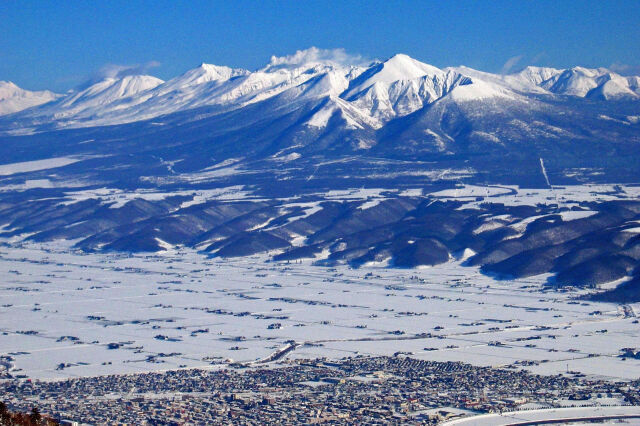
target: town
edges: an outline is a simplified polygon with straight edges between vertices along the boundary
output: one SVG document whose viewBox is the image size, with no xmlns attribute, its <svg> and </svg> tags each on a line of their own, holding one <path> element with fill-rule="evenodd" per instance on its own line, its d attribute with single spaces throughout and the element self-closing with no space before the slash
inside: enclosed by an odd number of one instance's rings
<svg viewBox="0 0 640 426">
<path fill-rule="evenodd" d="M 12 379 L 0 382 L 0 392 L 11 410 L 27 412 L 36 407 L 44 414 L 65 424 L 83 423 L 94 424 L 282 424 L 347 423 L 370 424 L 374 423 L 435 424 L 448 420 L 481 414 L 540 408 L 621 405 L 640 405 L 640 380 L 617 382 L 584 379 L 573 373 L 543 376 L 516 369 L 478 367 L 459 362 L 438 362 L 413 359 L 400 354 L 390 357 L 355 357 L 338 360 L 285 360 L 269 367 L 256 368 L 240 364 L 228 369 L 187 369 L 139 374 L 75 378 L 56 381 L 39 381 Z"/>
</svg>

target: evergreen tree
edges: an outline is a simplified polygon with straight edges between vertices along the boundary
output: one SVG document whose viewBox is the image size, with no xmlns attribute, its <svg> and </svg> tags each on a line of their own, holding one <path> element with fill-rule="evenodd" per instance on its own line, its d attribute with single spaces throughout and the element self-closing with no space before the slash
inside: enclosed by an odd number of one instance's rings
<svg viewBox="0 0 640 426">
<path fill-rule="evenodd" d="M 0 401 L 0 425 L 4 425 L 9 424 L 10 419 L 11 417 L 6 405 L 4 402 Z"/>
<path fill-rule="evenodd" d="M 33 424 L 37 425 L 40 424 L 42 417 L 37 407 L 34 407 L 31 411 L 30 418 Z"/>
</svg>

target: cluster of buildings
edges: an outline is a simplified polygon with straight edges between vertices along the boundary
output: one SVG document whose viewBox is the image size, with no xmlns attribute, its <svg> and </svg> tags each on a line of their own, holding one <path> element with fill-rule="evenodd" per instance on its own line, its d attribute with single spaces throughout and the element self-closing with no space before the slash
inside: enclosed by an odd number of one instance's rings
<svg viewBox="0 0 640 426">
<path fill-rule="evenodd" d="M 369 423 L 394 422 L 412 424 L 435 424 L 447 419 L 478 413 L 495 412 L 526 408 L 527 404 L 552 407 L 574 400 L 577 405 L 594 405 L 604 398 L 615 399 L 640 406 L 640 381 L 616 383 L 563 376 L 539 376 L 520 370 L 479 367 L 457 362 L 439 362 L 418 360 L 403 356 L 389 357 L 358 357 L 332 361 L 326 359 L 282 361 L 269 367 L 213 370 L 188 369 L 140 374 L 77 378 L 59 381 L 38 381 L 7 379 L 0 381 L 0 394 L 10 409 L 28 411 L 35 407 L 61 421 L 96 424 L 243 424 L 266 423 L 288 424 L 347 423 Z"/>
</svg>

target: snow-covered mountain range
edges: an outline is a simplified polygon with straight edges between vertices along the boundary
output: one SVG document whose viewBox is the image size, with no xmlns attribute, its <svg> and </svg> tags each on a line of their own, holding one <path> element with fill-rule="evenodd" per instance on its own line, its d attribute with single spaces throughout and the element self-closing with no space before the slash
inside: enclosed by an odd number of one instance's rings
<svg viewBox="0 0 640 426">
<path fill-rule="evenodd" d="M 528 102 L 532 96 L 567 96 L 611 100 L 640 100 L 640 76 L 624 77 L 604 68 L 592 69 L 577 67 L 564 70 L 536 67 L 528 67 L 519 72 L 507 75 L 490 74 L 462 66 L 440 69 L 401 54 L 365 65 L 347 63 L 326 58 L 319 59 L 314 48 L 286 57 L 273 57 L 268 65 L 253 72 L 221 66 L 204 64 L 166 82 L 148 75 L 129 75 L 119 78 L 110 77 L 82 89 L 62 95 L 45 92 L 27 92 L 10 83 L 0 83 L 0 115 L 11 115 L 0 122 L 0 131 L 45 128 L 67 128 L 111 125 L 139 121 L 200 107 L 215 106 L 226 111 L 269 100 L 281 100 L 287 103 L 306 103 L 310 100 L 327 99 L 326 103 L 307 119 L 305 125 L 323 128 L 334 115 L 342 119 L 347 127 L 378 129 L 394 118 L 405 116 L 438 101 L 464 102 L 477 101 L 487 102 L 500 101 Z"/>
</svg>

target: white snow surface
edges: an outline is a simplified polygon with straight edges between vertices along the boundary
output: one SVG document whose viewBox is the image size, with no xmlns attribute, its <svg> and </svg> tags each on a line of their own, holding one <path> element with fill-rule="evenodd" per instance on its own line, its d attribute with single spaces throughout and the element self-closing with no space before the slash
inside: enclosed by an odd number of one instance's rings
<svg viewBox="0 0 640 426">
<path fill-rule="evenodd" d="M 56 168 L 61 167 L 81 161 L 81 158 L 73 157 L 56 157 L 58 158 L 53 158 L 23 162 L 4 164 L 0 164 L 0 176 L 4 176 L 16 174 Z"/>
</svg>

